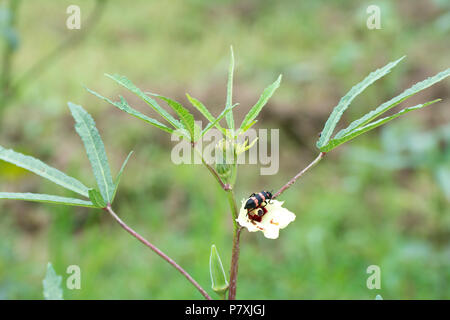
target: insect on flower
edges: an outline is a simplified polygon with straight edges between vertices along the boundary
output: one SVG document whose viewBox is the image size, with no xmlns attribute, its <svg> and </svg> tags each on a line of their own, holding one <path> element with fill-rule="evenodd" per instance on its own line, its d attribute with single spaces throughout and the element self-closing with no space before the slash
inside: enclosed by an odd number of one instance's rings
<svg viewBox="0 0 450 320">
<path fill-rule="evenodd" d="M 255 203 L 252 198 L 257 196 L 253 195 L 248 199 L 243 199 L 237 220 L 240 226 L 245 227 L 250 232 L 254 232 L 261 231 L 266 238 L 273 239 L 278 238 L 280 229 L 284 229 L 291 222 L 295 220 L 295 214 L 282 206 L 284 202 L 271 199 L 266 199 L 266 205 L 256 207 L 253 209 L 247 206 L 253 206 L 251 203 Z M 252 199 L 252 202 L 248 201 Z"/>
<path fill-rule="evenodd" d="M 258 193 L 253 193 L 246 202 L 244 207 L 247 211 L 247 214 L 250 220 L 254 221 L 261 222 L 262 218 L 267 212 L 266 206 L 272 198 L 272 193 L 268 191 L 262 191 Z"/>
</svg>

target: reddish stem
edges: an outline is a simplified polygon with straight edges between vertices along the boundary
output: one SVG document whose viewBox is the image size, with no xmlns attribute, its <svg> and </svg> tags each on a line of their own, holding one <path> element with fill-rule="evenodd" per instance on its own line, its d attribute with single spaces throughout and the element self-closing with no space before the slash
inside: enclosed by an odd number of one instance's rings
<svg viewBox="0 0 450 320">
<path fill-rule="evenodd" d="M 232 189 L 229 183 L 224 183 L 219 175 L 215 169 L 210 165 L 202 158 L 202 162 L 215 178 L 218 182 L 224 191 L 228 191 Z"/>
<path fill-rule="evenodd" d="M 316 159 L 315 159 L 306 167 L 290 180 L 277 192 L 273 195 L 272 199 L 274 199 L 276 198 L 293 184 L 305 173 L 315 165 L 323 158 L 326 153 L 325 152 L 321 152 Z"/>
<path fill-rule="evenodd" d="M 183 275 L 187 278 L 187 280 L 193 284 L 204 297 L 208 300 L 213 300 L 204 289 L 190 276 L 188 272 L 187 272 L 172 259 L 159 249 L 127 225 L 118 217 L 112 209 L 110 205 L 109 205 L 103 209 L 108 212 L 121 226 L 124 229 L 141 242 L 152 250 L 162 258 L 174 267 Z"/>
<path fill-rule="evenodd" d="M 235 300 L 236 298 L 237 279 L 238 271 L 238 262 L 240 250 L 240 235 L 242 228 L 238 227 L 239 228 L 235 229 L 235 233 L 233 239 L 233 244 L 231 264 L 230 277 L 229 292 L 228 299 L 231 300 Z"/>
</svg>

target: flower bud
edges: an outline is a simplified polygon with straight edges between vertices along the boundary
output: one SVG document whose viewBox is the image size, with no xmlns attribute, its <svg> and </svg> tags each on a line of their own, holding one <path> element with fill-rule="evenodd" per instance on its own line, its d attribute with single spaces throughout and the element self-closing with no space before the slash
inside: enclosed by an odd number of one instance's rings
<svg viewBox="0 0 450 320">
<path fill-rule="evenodd" d="M 212 289 L 220 296 L 224 299 L 229 286 L 223 266 L 215 245 L 211 245 L 210 266 L 210 273 L 212 285 Z"/>
<path fill-rule="evenodd" d="M 217 163 L 215 167 L 217 172 L 220 177 L 225 183 L 229 183 L 232 176 L 232 172 L 233 168 L 232 165 L 228 164 Z"/>
</svg>

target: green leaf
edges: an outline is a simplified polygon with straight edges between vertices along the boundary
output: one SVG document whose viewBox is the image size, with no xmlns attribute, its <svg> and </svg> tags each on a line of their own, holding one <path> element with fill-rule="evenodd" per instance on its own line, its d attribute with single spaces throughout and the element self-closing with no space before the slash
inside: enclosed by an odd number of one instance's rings
<svg viewBox="0 0 450 320">
<path fill-rule="evenodd" d="M 96 208 L 103 208 L 107 207 L 107 204 L 102 196 L 98 190 L 94 189 L 90 189 L 89 192 L 89 197 L 91 201 Z"/>
<path fill-rule="evenodd" d="M 123 163 L 121 168 L 115 180 L 115 187 L 113 195 L 111 202 L 111 204 L 114 200 L 121 178 L 123 172 L 126 166 L 129 159 L 133 153 L 133 151 L 131 151 L 128 155 L 124 162 Z"/>
<path fill-rule="evenodd" d="M 120 96 L 121 102 L 115 102 L 111 100 L 88 88 L 85 89 L 94 95 L 107 102 L 111 104 L 121 110 L 131 115 L 152 125 L 160 129 L 169 133 L 173 133 L 174 131 L 173 129 L 165 125 L 154 119 L 147 116 L 136 110 L 132 108 L 124 98 Z"/>
<path fill-rule="evenodd" d="M 88 192 L 89 188 L 75 178 L 71 177 L 60 171 L 54 168 L 49 166 L 41 161 L 37 159 L 14 151 L 10 149 L 6 149 L 0 146 L 0 159 L 32 172 L 61 186 L 65 188 L 75 192 L 88 198 Z"/>
<path fill-rule="evenodd" d="M 235 104 L 229 108 L 223 110 L 221 114 L 212 122 L 209 123 L 202 132 L 201 136 L 204 136 L 211 128 L 215 127 L 219 130 L 225 135 L 227 134 L 225 130 L 225 129 L 218 125 L 218 123 L 222 120 L 225 115 L 233 111 L 230 111 L 240 104 L 237 103 Z"/>
<path fill-rule="evenodd" d="M 241 124 L 240 129 L 242 130 L 245 128 L 250 124 L 251 124 L 261 111 L 268 101 L 273 94 L 280 85 L 282 77 L 282 75 L 280 75 L 274 83 L 273 83 L 265 89 L 257 102 L 250 110 L 245 117 L 242 123 Z"/>
<path fill-rule="evenodd" d="M 331 114 L 326 122 L 321 134 L 320 138 L 317 143 L 317 147 L 322 150 L 323 147 L 327 145 L 336 126 L 345 110 L 346 110 L 355 97 L 359 95 L 363 91 L 377 80 L 389 73 L 391 69 L 395 67 L 404 57 L 390 63 L 383 67 L 371 73 L 362 81 L 356 85 L 352 87 L 348 93 L 343 97 L 341 99 L 338 104 L 333 110 Z"/>
<path fill-rule="evenodd" d="M 225 298 L 225 294 L 227 291 L 229 286 L 223 266 L 218 252 L 215 245 L 211 245 L 210 264 L 210 273 L 212 288 L 215 292 L 223 298 Z"/>
<path fill-rule="evenodd" d="M 359 127 L 363 126 L 399 104 L 413 95 L 423 90 L 444 79 L 450 75 L 450 68 L 439 73 L 432 77 L 427 78 L 427 79 L 417 83 L 411 87 L 404 91 L 399 95 L 384 103 L 375 109 L 371 111 L 359 119 L 354 121 L 346 128 L 340 131 L 336 134 L 335 138 L 340 138 L 346 135 L 350 132 Z"/>
<path fill-rule="evenodd" d="M 0 192 L 0 199 L 4 199 L 19 200 L 36 202 L 58 204 L 67 205 L 71 206 L 90 207 L 95 207 L 92 202 L 73 198 L 63 197 L 45 194 L 25 193 L 20 193 Z"/>
<path fill-rule="evenodd" d="M 177 129 L 181 129 L 182 127 L 181 123 L 177 120 L 165 110 L 161 107 L 160 107 L 156 101 L 143 92 L 137 87 L 128 79 L 124 76 L 117 75 L 117 74 L 114 75 L 104 74 L 108 77 L 112 79 L 132 92 L 142 99 L 144 101 L 173 126 L 173 127 Z"/>
<path fill-rule="evenodd" d="M 255 138 L 249 145 L 249 141 L 247 138 L 245 141 L 242 145 L 238 145 L 236 152 L 238 155 L 244 152 L 245 152 L 250 149 L 255 145 L 258 140 L 258 138 Z"/>
<path fill-rule="evenodd" d="M 192 97 L 187 93 L 186 92 L 186 96 L 193 106 L 210 122 L 214 122 L 215 121 L 215 117 L 211 114 L 204 104 L 197 99 Z"/>
<path fill-rule="evenodd" d="M 101 194 L 106 202 L 110 202 L 114 191 L 114 184 L 112 179 L 109 165 L 103 142 L 92 118 L 81 106 L 69 102 L 68 104 L 76 123 L 75 128 L 83 142 L 89 159 Z"/>
<path fill-rule="evenodd" d="M 201 128 L 195 124 L 195 120 L 193 115 L 183 106 L 178 102 L 170 98 L 161 95 L 155 94 L 151 94 L 165 101 L 177 114 L 180 118 L 183 124 L 183 126 L 189 133 L 191 142 L 197 141 L 201 132 Z"/>
<path fill-rule="evenodd" d="M 320 149 L 323 152 L 327 152 L 348 141 L 362 134 L 382 125 L 408 112 L 422 108 L 439 101 L 442 99 L 437 99 L 432 101 L 422 104 L 417 105 L 412 107 L 406 108 L 395 114 L 391 116 L 380 119 L 376 121 L 370 123 L 362 127 L 355 129 L 351 132 L 345 136 L 340 138 L 335 138 L 330 140 L 328 144 Z"/>
<path fill-rule="evenodd" d="M 227 91 L 227 96 L 225 109 L 229 109 L 232 105 L 233 85 L 234 65 L 235 65 L 233 48 L 230 45 L 230 59 L 228 76 Z M 234 131 L 234 120 L 233 113 L 232 111 L 226 114 L 226 121 L 229 129 L 233 131 Z"/>
<path fill-rule="evenodd" d="M 244 133 L 249 130 L 252 126 L 258 122 L 258 120 L 253 120 L 255 121 L 250 122 L 248 125 L 241 129 L 241 132 Z"/>
<path fill-rule="evenodd" d="M 46 274 L 43 280 L 43 295 L 46 300 L 63 300 L 62 280 L 62 276 L 57 275 L 50 262 L 49 261 L 47 268 Z"/>
</svg>

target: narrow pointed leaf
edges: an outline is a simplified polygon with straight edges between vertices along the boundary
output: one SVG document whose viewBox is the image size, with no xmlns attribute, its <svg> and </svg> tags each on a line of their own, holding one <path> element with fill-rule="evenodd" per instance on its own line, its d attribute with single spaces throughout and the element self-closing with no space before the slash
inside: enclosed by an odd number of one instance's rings
<svg viewBox="0 0 450 320">
<path fill-rule="evenodd" d="M 241 132 L 244 133 L 249 130 L 252 126 L 258 122 L 258 120 L 255 120 L 249 123 L 243 128 L 241 128 Z"/>
<path fill-rule="evenodd" d="M 187 93 L 186 92 L 186 96 L 193 106 L 210 122 L 212 122 L 216 119 L 215 118 L 209 111 L 204 104 L 197 99 L 192 97 Z"/>
<path fill-rule="evenodd" d="M 189 132 L 191 142 L 192 141 L 197 141 L 199 136 L 201 132 L 201 128 L 199 128 L 197 124 L 196 126 L 194 117 L 191 112 L 178 102 L 170 98 L 161 95 L 155 94 L 151 94 L 163 100 L 176 112 L 180 119 L 182 123 L 184 128 Z"/>
<path fill-rule="evenodd" d="M 443 71 L 416 84 L 404 91 L 399 95 L 384 103 L 375 109 L 365 115 L 359 119 L 354 121 L 346 128 L 340 131 L 336 134 L 335 138 L 340 138 L 346 135 L 350 132 L 359 127 L 363 126 L 368 123 L 375 119 L 387 111 L 393 108 L 405 100 L 417 93 L 423 90 L 444 79 L 450 75 L 450 68 Z"/>
<path fill-rule="evenodd" d="M 124 162 L 123 163 L 121 168 L 116 178 L 114 184 L 115 182 L 115 187 L 111 203 L 113 202 L 118 189 L 119 184 L 121 179 L 121 177 L 126 166 L 128 162 L 128 161 L 133 153 L 133 151 L 131 151 L 128 155 Z"/>
<path fill-rule="evenodd" d="M 96 179 L 99 190 L 106 202 L 110 202 L 114 191 L 114 186 L 106 153 L 103 142 L 92 118 L 82 107 L 69 102 L 68 104 L 74 119 L 75 119 L 75 128 L 83 142 Z"/>
<path fill-rule="evenodd" d="M 120 95 L 121 102 L 116 102 L 111 100 L 88 88 L 85 89 L 94 95 L 107 102 L 111 104 L 121 110 L 131 115 L 152 125 L 160 129 L 169 133 L 173 133 L 174 131 L 173 129 L 165 125 L 154 119 L 147 116 L 136 110 L 132 108 L 124 98 Z"/>
<path fill-rule="evenodd" d="M 229 109 L 225 108 L 219 116 L 220 119 L 218 120 L 212 115 L 203 103 L 186 93 L 186 95 L 188 99 L 194 107 L 196 107 L 199 112 L 209 121 L 209 123 L 202 132 L 202 136 L 212 128 L 215 127 L 223 133 L 225 134 L 225 129 L 220 126 L 219 122 L 227 113 Z M 211 124 L 214 123 L 214 125 Z"/>
<path fill-rule="evenodd" d="M 88 198 L 88 192 L 89 188 L 75 178 L 71 177 L 60 171 L 54 168 L 49 166 L 41 161 L 33 157 L 22 154 L 10 149 L 6 149 L 0 146 L 0 159 L 32 172 L 61 186 L 65 188 L 75 192 Z"/>
<path fill-rule="evenodd" d="M 60 204 L 64 205 L 86 207 L 95 207 L 92 202 L 73 198 L 63 197 L 45 194 L 27 193 L 20 193 L 0 192 L 0 199 L 21 200 L 26 201 L 46 203 Z"/>
<path fill-rule="evenodd" d="M 57 275 L 50 262 L 49 262 L 47 266 L 47 271 L 44 279 L 43 280 L 43 295 L 46 300 L 63 300 L 62 280 L 62 276 Z"/>
<path fill-rule="evenodd" d="M 235 65 L 233 49 L 231 45 L 230 50 L 230 59 L 228 76 L 227 89 L 227 96 L 225 109 L 229 109 L 232 105 L 233 87 L 234 65 Z M 226 121 L 229 129 L 233 131 L 235 127 L 234 120 L 233 112 L 232 111 L 226 114 Z"/>
<path fill-rule="evenodd" d="M 258 141 L 258 137 L 256 138 L 249 144 L 248 143 L 248 139 L 246 142 L 242 150 L 242 152 L 244 152 L 252 148 L 256 143 Z"/>
<path fill-rule="evenodd" d="M 237 103 L 227 109 L 224 109 L 220 115 L 214 121 L 209 123 L 202 132 L 202 136 L 206 134 L 208 131 L 214 127 L 215 127 L 219 130 L 225 135 L 226 135 L 226 133 L 225 129 L 220 126 L 219 123 L 223 118 L 227 114 L 233 109 L 240 104 Z"/>
<path fill-rule="evenodd" d="M 242 130 L 252 123 L 258 115 L 279 86 L 280 86 L 282 75 L 280 75 L 274 83 L 273 83 L 265 89 L 257 102 L 250 110 L 245 117 L 242 123 L 241 124 L 240 129 Z"/>
<path fill-rule="evenodd" d="M 323 152 L 327 152 L 348 141 L 362 134 L 380 126 L 402 115 L 411 111 L 419 109 L 425 107 L 441 100 L 442 99 L 437 99 L 432 101 L 422 104 L 417 105 L 412 107 L 406 108 L 395 114 L 391 116 L 380 119 L 376 121 L 370 123 L 362 127 L 357 128 L 343 137 L 330 140 L 328 144 L 320 149 Z"/>
<path fill-rule="evenodd" d="M 182 127 L 181 123 L 177 120 L 164 109 L 153 99 L 143 92 L 137 87 L 127 78 L 124 76 L 116 75 L 118 74 L 112 75 L 106 74 L 106 76 L 112 79 L 132 92 L 142 99 L 144 101 L 173 126 L 173 127 L 177 129 L 181 129 Z"/>
<path fill-rule="evenodd" d="M 216 293 L 222 297 L 224 297 L 227 290 L 229 286 L 223 266 L 218 252 L 215 245 L 211 245 L 210 264 L 210 273 L 212 288 Z"/>
<path fill-rule="evenodd" d="M 106 201 L 103 198 L 99 191 L 95 189 L 90 189 L 89 192 L 89 197 L 93 205 L 97 208 L 105 208 L 107 205 Z"/>
<path fill-rule="evenodd" d="M 341 99 L 338 104 L 333 110 L 331 114 L 326 122 L 324 127 L 321 133 L 321 136 L 317 143 L 317 147 L 320 149 L 327 145 L 336 126 L 345 110 L 346 110 L 355 97 L 357 96 L 377 80 L 389 73 L 404 57 L 403 57 L 395 61 L 391 62 L 385 66 L 371 73 L 362 81 L 350 89 L 350 91 L 343 97 Z"/>
</svg>

